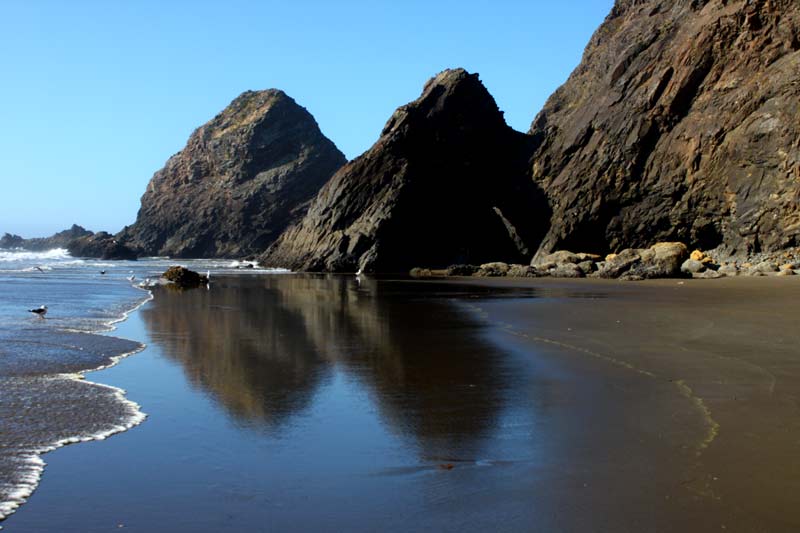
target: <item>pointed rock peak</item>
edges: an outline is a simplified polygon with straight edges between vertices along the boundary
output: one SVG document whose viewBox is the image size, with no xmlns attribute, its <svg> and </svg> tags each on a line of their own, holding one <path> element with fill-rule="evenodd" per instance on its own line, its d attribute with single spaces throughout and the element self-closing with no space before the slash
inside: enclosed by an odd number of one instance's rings
<svg viewBox="0 0 800 533">
<path fill-rule="evenodd" d="M 477 76 L 460 68 L 439 73 L 425 85 L 420 97 L 395 111 L 377 142 L 369 150 L 337 172 L 315 198 L 304 219 L 281 236 L 262 258 L 262 264 L 302 270 L 385 272 L 406 272 L 414 266 L 444 267 L 458 263 L 482 263 L 501 260 L 515 262 L 526 261 L 533 244 L 538 244 L 538 221 L 550 216 L 541 207 L 541 195 L 527 176 L 531 150 L 530 139 L 507 126 L 495 102 Z"/>
<path fill-rule="evenodd" d="M 257 91 L 249 90 L 242 93 L 232 101 L 226 109 L 221 113 L 230 112 L 238 113 L 247 110 L 258 109 L 268 109 L 280 102 L 286 102 L 299 107 L 293 99 L 281 90 L 277 89 L 258 90 Z"/>
<path fill-rule="evenodd" d="M 385 126 L 382 135 L 387 135 L 399 130 L 406 131 L 405 127 L 421 123 L 427 129 L 438 124 L 450 127 L 466 120 L 472 122 L 491 121 L 496 127 L 505 127 L 504 115 L 499 109 L 494 99 L 480 80 L 478 73 L 471 74 L 462 68 L 444 70 L 427 81 L 419 98 L 397 109 Z"/>
<path fill-rule="evenodd" d="M 302 216 L 310 200 L 334 172 L 346 162 L 344 155 L 322 133 L 312 115 L 281 90 L 271 89 L 262 91 L 246 91 L 233 100 L 226 108 L 192 134 L 183 150 L 168 160 L 164 168 L 154 175 L 144 195 L 136 222 L 119 236 L 147 255 L 167 255 L 179 257 L 235 257 L 261 252 L 290 224 Z"/>
<path fill-rule="evenodd" d="M 269 89 L 258 91 L 245 91 L 237 97 L 222 111 L 202 127 L 200 131 L 213 130 L 213 137 L 217 138 L 225 134 L 259 123 L 266 122 L 269 115 L 293 115 L 293 119 L 316 126 L 316 122 L 307 110 L 295 102 L 292 98 L 282 91 L 277 89 Z"/>
<path fill-rule="evenodd" d="M 471 74 L 462 68 L 456 68 L 454 69 L 445 69 L 426 82 L 423 91 L 423 95 L 427 93 L 433 88 L 438 86 L 453 87 L 461 83 L 473 81 L 480 83 L 478 73 Z"/>
</svg>

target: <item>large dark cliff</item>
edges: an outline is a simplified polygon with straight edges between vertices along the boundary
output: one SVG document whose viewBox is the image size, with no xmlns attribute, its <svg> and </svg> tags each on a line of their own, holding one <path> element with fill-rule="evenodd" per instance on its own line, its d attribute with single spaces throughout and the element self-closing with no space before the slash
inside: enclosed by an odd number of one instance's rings
<svg viewBox="0 0 800 533">
<path fill-rule="evenodd" d="M 336 170 L 346 162 L 345 157 L 322 133 L 311 114 L 280 90 L 255 91 L 248 91 L 238 97 L 222 112 L 193 133 L 182 151 L 170 158 L 164 167 L 153 176 L 143 197 L 136 222 L 117 235 L 119 240 L 147 255 L 167 255 L 179 257 L 236 257 L 261 252 L 269 246 L 285 228 L 304 214 L 309 201 Z"/>
<path fill-rule="evenodd" d="M 443 267 L 456 262 L 480 263 L 492 260 L 523 261 L 533 253 L 549 215 L 533 182 L 527 177 L 532 138 L 508 128 L 493 98 L 475 75 L 460 69 L 444 71 L 427 83 L 420 98 L 398 109 L 387 123 L 378 141 L 364 154 L 341 169 L 318 194 L 304 219 L 285 233 L 262 258 L 262 263 L 302 270 L 350 271 L 402 271 L 418 264 Z"/>
<path fill-rule="evenodd" d="M 599 252 L 614 251 L 627 247 L 646 247 L 658 240 L 677 240 L 706 249 L 717 247 L 725 254 L 738 255 L 800 245 L 800 4 L 795 0 L 619 0 L 588 46 L 581 64 L 549 101 L 533 123 L 530 132 L 538 146 L 532 162 L 533 178 L 545 189 L 553 213 L 551 226 L 540 247 L 541 253 L 563 248 Z"/>
<path fill-rule="evenodd" d="M 520 261 L 558 249 L 600 253 L 647 247 L 658 241 L 677 241 L 724 255 L 740 256 L 800 245 L 800 4 L 796 0 L 619 0 L 588 45 L 580 65 L 549 100 L 525 135 L 509 129 L 494 101 L 476 76 L 459 69 L 442 72 L 426 85 L 419 99 L 395 111 L 373 148 L 338 171 L 345 159 L 320 132 L 311 116 L 280 91 L 247 92 L 190 137 L 187 147 L 154 176 L 143 199 L 137 223 L 120 233 L 120 240 L 148 254 L 183 256 L 239 256 L 262 252 L 265 264 L 305 270 L 350 271 L 400 271 L 416 265 L 439 267 L 458 262 Z"/>
</svg>

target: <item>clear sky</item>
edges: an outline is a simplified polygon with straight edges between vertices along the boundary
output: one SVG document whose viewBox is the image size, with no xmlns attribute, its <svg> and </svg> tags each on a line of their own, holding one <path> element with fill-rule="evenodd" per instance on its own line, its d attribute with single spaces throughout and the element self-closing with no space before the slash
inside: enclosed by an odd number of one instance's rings
<svg viewBox="0 0 800 533">
<path fill-rule="evenodd" d="M 192 131 L 224 108 L 236 96 L 247 89 L 281 88 L 312 113 L 327 136 L 351 159 L 368 149 L 395 108 L 417 98 L 426 79 L 449 66 L 478 72 L 512 127 L 525 132 L 546 99 L 578 64 L 585 44 L 612 7 L 613 0 L 378 1 L 244 1 L 0 0 L 0 232 L 18 233 L 25 237 L 44 236 L 78 222 L 89 229 L 115 232 L 134 221 L 147 182 L 170 156 L 181 149 Z"/>
</svg>

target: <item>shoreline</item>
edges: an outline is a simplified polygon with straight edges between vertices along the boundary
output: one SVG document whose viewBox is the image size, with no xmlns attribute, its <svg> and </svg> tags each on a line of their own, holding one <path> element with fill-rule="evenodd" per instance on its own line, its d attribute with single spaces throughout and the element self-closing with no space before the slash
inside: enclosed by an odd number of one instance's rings
<svg viewBox="0 0 800 533">
<path fill-rule="evenodd" d="M 93 434 L 85 435 L 78 434 L 58 440 L 20 455 L 30 466 L 30 470 L 9 493 L 7 499 L 0 502 L 0 529 L 3 529 L 3 522 L 19 510 L 32 496 L 41 482 L 47 463 L 42 456 L 69 445 L 103 440 L 137 426 L 146 420 L 147 414 L 142 411 L 140 405 L 127 397 L 125 389 L 86 379 L 86 375 L 114 367 L 126 358 L 141 352 L 147 347 L 143 342 L 114 336 L 118 339 L 137 343 L 138 347 L 133 350 L 110 356 L 108 363 L 98 366 L 67 373 L 43 374 L 40 378 L 46 380 L 63 380 L 111 391 L 114 398 L 128 413 L 127 419 L 120 424 Z M 133 307 L 122 312 L 120 317 L 103 322 L 97 330 L 87 331 L 66 328 L 61 331 L 90 335 L 106 336 L 117 329 L 117 325 L 127 320 L 134 313 L 155 298 L 152 291 L 136 286 L 137 289 L 147 293 L 146 297 Z"/>
<path fill-rule="evenodd" d="M 767 313 L 800 295 L 800 277 L 797 283 L 761 277 L 720 279 L 714 283 L 686 280 L 653 280 L 633 284 L 609 280 L 511 279 L 407 280 L 408 284 L 459 284 L 483 289 L 459 302 L 487 320 L 487 336 L 515 346 L 515 356 L 566 370 L 549 385 L 545 403 L 568 415 L 541 429 L 555 433 L 546 437 L 547 453 L 564 454 L 553 467 L 515 466 L 513 477 L 537 497 L 541 510 L 555 513 L 547 519 L 557 528 L 564 523 L 610 530 L 668 530 L 703 531 L 726 525 L 728 530 L 792 531 L 800 521 L 800 514 L 788 505 L 798 460 L 793 457 L 792 437 L 800 438 L 800 425 L 792 422 L 791 390 L 800 380 L 800 373 L 785 365 L 794 361 L 787 344 L 793 337 L 790 314 L 764 333 L 764 350 L 777 358 L 771 361 L 747 360 L 756 353 L 736 338 L 720 346 L 719 342 L 736 325 L 745 341 L 750 327 L 758 329 Z M 703 314 L 730 311 L 713 321 L 681 314 L 694 309 Z M 303 304 L 323 311 L 333 304 L 302 298 Z M 767 336 L 777 330 L 789 336 L 775 345 Z M 163 346 L 156 344 L 147 358 L 163 358 Z M 135 440 L 112 448 L 141 451 Z M 189 304 L 174 298 L 180 307 L 170 308 L 163 301 L 162 315 Z M 488 456 L 483 468 L 502 466 Z M 564 510 L 572 505 L 582 510 L 573 517 Z M 119 522 L 134 525 L 134 518 L 122 515 Z M 161 335 L 169 333 L 171 322 L 161 324 Z M 102 451 L 90 450 L 73 455 L 85 457 Z M 177 366 L 189 381 L 189 367 Z M 119 366 L 117 378 L 131 374 Z M 509 288 L 532 289 L 515 295 Z M 153 405 L 163 418 L 163 406 Z M 761 457 L 751 457 L 754 445 Z M 787 421 L 780 430 L 774 421 Z M 771 366 L 785 368 L 784 376 Z M 453 472 L 466 471 L 458 463 Z M 124 484 L 113 490 L 128 492 Z M 253 513 L 248 506 L 239 511 Z"/>
<path fill-rule="evenodd" d="M 719 526 L 735 530 L 795 531 L 800 525 L 800 512 L 791 502 L 800 487 L 800 461 L 796 457 L 796 444 L 800 439 L 800 409 L 795 392 L 800 386 L 800 356 L 795 349 L 800 340 L 794 306 L 800 295 L 800 278 L 740 277 L 716 280 L 712 283 L 701 280 L 649 280 L 632 284 L 609 280 L 510 279 L 454 280 L 484 287 L 537 287 L 558 291 L 597 291 L 597 301 L 582 306 L 574 305 L 567 299 L 555 299 L 540 307 L 530 306 L 524 313 L 521 306 L 488 304 L 488 314 L 511 334 L 529 341 L 555 344 L 583 357 L 599 357 L 617 365 L 651 375 L 654 383 L 668 383 L 676 392 L 685 396 L 706 421 L 706 436 L 695 444 L 696 465 L 687 479 L 685 490 L 718 510 Z"/>
</svg>

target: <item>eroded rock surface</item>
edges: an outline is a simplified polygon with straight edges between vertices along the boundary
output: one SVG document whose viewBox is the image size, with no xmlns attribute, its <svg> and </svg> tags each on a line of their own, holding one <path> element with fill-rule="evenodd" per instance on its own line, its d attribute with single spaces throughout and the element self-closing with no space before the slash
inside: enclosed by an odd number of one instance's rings
<svg viewBox="0 0 800 533">
<path fill-rule="evenodd" d="M 261 259 L 262 264 L 300 270 L 406 272 L 417 264 L 439 269 L 458 263 L 478 264 L 501 261 L 511 263 L 528 262 L 550 218 L 542 196 L 527 175 L 533 139 L 508 127 L 495 102 L 476 75 L 459 69 L 444 71 L 429 81 L 418 99 L 398 109 L 388 121 L 378 141 L 367 152 L 338 171 L 317 196 L 302 222 L 288 230 Z"/>
<path fill-rule="evenodd" d="M 234 100 L 226 109 L 192 134 L 183 150 L 169 159 L 165 166 L 153 176 L 143 197 L 136 222 L 117 236 L 142 254 L 182 257 L 240 257 L 264 251 L 289 224 L 297 220 L 304 214 L 310 200 L 337 169 L 345 163 L 345 157 L 322 133 L 311 114 L 280 90 L 247 91 Z"/>
<path fill-rule="evenodd" d="M 628 248 L 643 248 L 656 241 L 681 241 L 703 249 L 718 248 L 728 256 L 739 256 L 800 245 L 800 70 L 800 3 L 795 0 L 619 0 L 588 46 L 581 64 L 550 99 L 529 130 L 538 145 L 532 166 L 534 179 L 545 189 L 553 212 L 552 224 L 540 247 L 540 254 L 562 249 L 580 249 L 606 253 Z"/>
</svg>

